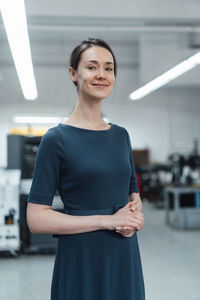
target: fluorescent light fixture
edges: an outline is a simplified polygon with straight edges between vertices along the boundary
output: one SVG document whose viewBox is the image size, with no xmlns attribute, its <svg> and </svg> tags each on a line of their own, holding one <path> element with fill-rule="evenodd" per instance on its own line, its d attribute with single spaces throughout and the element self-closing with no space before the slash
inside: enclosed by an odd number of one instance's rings
<svg viewBox="0 0 200 300">
<path fill-rule="evenodd" d="M 130 96 L 129 96 L 131 100 L 138 100 L 143 97 L 149 94 L 153 91 L 157 89 L 178 77 L 184 73 L 190 70 L 200 64 L 200 52 L 196 53 L 196 54 L 185 60 L 168 71 L 164 73 L 160 76 L 156 78 L 137 90 L 130 94 Z"/>
<path fill-rule="evenodd" d="M 14 0 L 0 0 L 0 8 L 8 40 L 13 58 L 16 69 L 23 94 L 25 99 L 30 100 L 35 100 L 38 96 L 36 84 L 34 74 L 31 55 L 27 26 L 26 13 L 25 11 L 24 0 L 12 1 Z"/>
<path fill-rule="evenodd" d="M 45 117 L 39 116 L 41 117 L 27 116 L 15 116 L 13 117 L 13 121 L 14 123 L 27 124 L 56 124 L 62 121 L 60 117 Z"/>
<path fill-rule="evenodd" d="M 23 124 L 56 124 L 64 122 L 68 119 L 68 117 L 64 118 L 59 117 L 43 116 L 13 116 L 13 121 L 14 123 Z M 104 121 L 108 123 L 109 121 L 109 119 L 104 117 Z"/>
</svg>

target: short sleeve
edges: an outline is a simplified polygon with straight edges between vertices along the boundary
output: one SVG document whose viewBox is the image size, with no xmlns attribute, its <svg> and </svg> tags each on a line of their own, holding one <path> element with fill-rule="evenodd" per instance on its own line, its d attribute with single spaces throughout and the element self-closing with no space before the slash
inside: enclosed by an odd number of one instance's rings
<svg viewBox="0 0 200 300">
<path fill-rule="evenodd" d="M 48 130 L 46 134 L 42 138 L 38 150 L 36 157 L 34 170 L 33 179 L 29 195 L 27 201 L 30 202 L 39 204 L 50 205 L 51 207 L 53 200 L 54 196 L 59 186 L 60 180 L 60 176 L 63 163 L 63 152 L 62 141 L 61 137 L 59 133 L 55 127 Z"/>
<path fill-rule="evenodd" d="M 129 195 L 134 192 L 139 192 L 139 190 L 137 180 L 135 167 L 134 162 L 134 160 L 132 148 L 129 134 L 125 128 L 124 128 L 126 133 L 128 145 L 129 151 L 130 160 L 131 168 L 131 173 L 129 189 Z"/>
</svg>

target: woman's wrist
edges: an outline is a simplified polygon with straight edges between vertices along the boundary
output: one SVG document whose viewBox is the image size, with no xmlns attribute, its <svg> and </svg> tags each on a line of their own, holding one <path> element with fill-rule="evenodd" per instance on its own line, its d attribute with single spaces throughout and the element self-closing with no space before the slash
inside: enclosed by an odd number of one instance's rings
<svg viewBox="0 0 200 300">
<path fill-rule="evenodd" d="M 99 221 L 100 225 L 100 227 L 101 229 L 114 230 L 115 228 L 112 223 L 112 215 L 100 215 Z"/>
</svg>

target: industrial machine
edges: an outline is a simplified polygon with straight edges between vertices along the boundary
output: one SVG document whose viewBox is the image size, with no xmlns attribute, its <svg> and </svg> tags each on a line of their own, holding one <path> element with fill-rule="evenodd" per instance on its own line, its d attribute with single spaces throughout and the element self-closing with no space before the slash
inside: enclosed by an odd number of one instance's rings
<svg viewBox="0 0 200 300">
<path fill-rule="evenodd" d="M 57 239 L 51 234 L 32 234 L 29 230 L 26 219 L 27 200 L 31 185 L 33 176 L 35 160 L 42 136 L 25 136 L 21 135 L 9 134 L 7 137 L 7 165 L 8 169 L 19 168 L 21 171 L 21 179 L 20 192 L 18 200 L 19 204 L 19 224 L 21 245 L 20 252 L 25 253 L 55 253 L 57 245 Z M 57 192 L 54 198 L 52 208 L 61 212 L 63 208 L 63 204 Z"/>
<path fill-rule="evenodd" d="M 4 169 L 0 169 L 0 252 L 9 252 L 14 255 L 18 253 L 20 249 L 20 236 L 19 215 L 19 206 L 20 188 L 21 172 L 19 169 L 11 170 Z"/>
</svg>

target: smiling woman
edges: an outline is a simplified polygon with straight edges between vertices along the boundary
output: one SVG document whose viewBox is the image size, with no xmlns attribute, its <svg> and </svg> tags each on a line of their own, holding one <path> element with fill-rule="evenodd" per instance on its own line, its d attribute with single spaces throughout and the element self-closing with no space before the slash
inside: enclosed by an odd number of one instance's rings
<svg viewBox="0 0 200 300">
<path fill-rule="evenodd" d="M 70 61 L 70 67 L 71 67 L 75 70 L 77 70 L 80 62 L 81 57 L 83 52 L 88 49 L 94 47 L 101 47 L 108 50 L 112 56 L 111 64 L 112 63 L 113 65 L 115 78 L 117 74 L 117 64 L 115 56 L 112 50 L 108 44 L 104 41 L 100 39 L 90 38 L 87 40 L 85 40 L 75 47 L 71 54 Z M 96 60 L 95 63 L 97 63 Z M 113 63 L 114 60 L 114 65 Z M 76 86 L 76 83 L 75 84 Z"/>
<path fill-rule="evenodd" d="M 145 294 L 142 267 L 137 237 L 137 231 L 144 226 L 144 217 L 141 211 L 140 199 L 129 134 L 125 128 L 113 123 L 105 123 L 100 113 L 101 101 L 107 98 L 110 94 L 114 85 L 117 67 L 115 57 L 107 43 L 99 39 L 89 39 L 84 41 L 73 50 L 70 61 L 69 72 L 72 80 L 77 87 L 78 101 L 74 111 L 66 123 L 58 125 L 50 129 L 43 137 L 37 155 L 34 176 L 28 200 L 27 220 L 31 231 L 35 233 L 55 233 L 59 236 L 51 289 L 51 300 L 71 299 L 76 300 L 145 300 Z M 51 208 L 53 198 L 57 188 L 64 204 L 65 213 L 54 212 Z"/>
<path fill-rule="evenodd" d="M 77 65 L 73 63 L 73 56 L 72 54 L 71 65 L 69 70 L 72 81 L 76 84 L 79 96 L 79 99 L 83 95 L 89 99 L 97 99 L 101 100 L 106 98 L 111 92 L 115 81 L 115 76 L 116 72 L 115 67 L 115 60 L 112 53 L 106 48 L 94 45 L 84 50 L 80 55 L 79 64 Z M 77 68 L 71 67 L 75 65 Z"/>
</svg>

